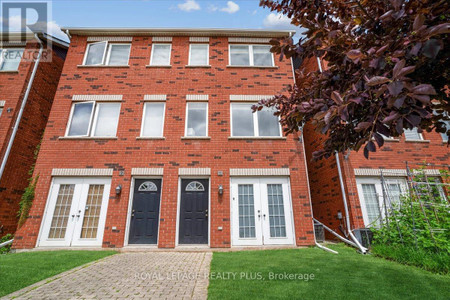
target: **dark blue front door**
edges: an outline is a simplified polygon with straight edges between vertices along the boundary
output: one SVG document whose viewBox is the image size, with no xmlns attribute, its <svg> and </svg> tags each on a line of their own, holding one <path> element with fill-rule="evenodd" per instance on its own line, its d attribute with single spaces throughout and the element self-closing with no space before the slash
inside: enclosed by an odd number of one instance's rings
<svg viewBox="0 0 450 300">
<path fill-rule="evenodd" d="M 161 185 L 161 179 L 136 179 L 134 189 L 132 210 L 130 227 L 129 244 L 157 244 L 160 205 Z"/>
</svg>

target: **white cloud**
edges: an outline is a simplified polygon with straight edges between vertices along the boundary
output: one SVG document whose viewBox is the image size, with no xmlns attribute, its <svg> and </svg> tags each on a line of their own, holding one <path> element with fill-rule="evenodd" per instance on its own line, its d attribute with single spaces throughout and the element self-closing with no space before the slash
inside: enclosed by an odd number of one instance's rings
<svg viewBox="0 0 450 300">
<path fill-rule="evenodd" d="M 61 27 L 54 21 L 49 21 L 46 25 L 41 23 L 35 24 L 38 26 L 44 31 L 48 34 L 60 39 L 67 41 L 68 41 L 68 38 L 66 34 L 61 31 Z M 9 17 L 8 27 L 9 31 L 13 32 L 17 32 L 21 31 L 21 20 L 22 20 L 20 15 L 13 15 Z M 3 20 L 0 16 L 0 24 L 4 22 L 6 21 L 4 20 Z M 31 32 L 28 28 L 27 31 Z M 27 19 L 28 23 L 30 20 Z"/>
<path fill-rule="evenodd" d="M 264 19 L 263 24 L 264 26 L 269 28 L 282 29 L 290 29 L 294 27 L 296 27 L 295 26 L 291 24 L 291 19 L 286 16 L 282 14 L 280 14 L 271 13 Z"/>
<path fill-rule="evenodd" d="M 228 1 L 226 7 L 220 9 L 220 11 L 226 12 L 231 14 L 236 13 L 240 9 L 239 5 L 232 1 Z"/>
<path fill-rule="evenodd" d="M 218 9 L 218 7 L 216 5 L 210 4 L 208 6 L 208 11 L 213 12 L 217 11 Z"/>
<path fill-rule="evenodd" d="M 178 8 L 181 10 L 189 12 L 192 11 L 196 10 L 200 10 L 200 5 L 194 0 L 186 0 L 184 3 L 180 4 L 178 4 Z"/>
</svg>

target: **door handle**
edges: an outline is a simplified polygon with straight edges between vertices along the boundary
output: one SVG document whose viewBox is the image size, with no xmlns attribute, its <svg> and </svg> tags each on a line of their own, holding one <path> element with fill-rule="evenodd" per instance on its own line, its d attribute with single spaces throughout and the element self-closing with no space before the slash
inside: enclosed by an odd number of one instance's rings
<svg viewBox="0 0 450 300">
<path fill-rule="evenodd" d="M 258 213 L 258 220 L 262 219 L 261 218 L 261 214 L 259 209 L 257 213 Z"/>
<path fill-rule="evenodd" d="M 208 216 L 208 209 L 206 209 L 205 212 L 205 218 L 209 217 Z"/>
<path fill-rule="evenodd" d="M 134 217 L 135 210 L 133 208 L 132 212 L 131 217 Z"/>
</svg>

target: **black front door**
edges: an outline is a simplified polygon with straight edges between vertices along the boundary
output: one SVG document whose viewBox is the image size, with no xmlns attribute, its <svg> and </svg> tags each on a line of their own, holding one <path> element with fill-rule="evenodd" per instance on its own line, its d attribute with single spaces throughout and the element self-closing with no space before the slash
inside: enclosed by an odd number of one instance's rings
<svg viewBox="0 0 450 300">
<path fill-rule="evenodd" d="M 129 244 L 157 244 L 160 203 L 161 187 L 161 179 L 136 179 L 135 182 L 130 228 L 129 240 Z"/>
<path fill-rule="evenodd" d="M 209 183 L 208 179 L 181 179 L 181 186 L 180 216 L 179 239 L 179 244 L 208 244 L 208 211 Z"/>
</svg>

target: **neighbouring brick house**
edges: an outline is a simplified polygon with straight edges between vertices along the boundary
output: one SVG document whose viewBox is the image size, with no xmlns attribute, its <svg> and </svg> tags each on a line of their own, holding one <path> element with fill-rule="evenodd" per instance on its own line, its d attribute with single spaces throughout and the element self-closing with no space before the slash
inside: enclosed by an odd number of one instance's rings
<svg viewBox="0 0 450 300">
<path fill-rule="evenodd" d="M 0 165 L 0 236 L 9 233 L 14 233 L 17 227 L 19 204 L 22 195 L 28 184 L 29 172 L 35 161 L 34 153 L 42 137 L 50 111 L 68 48 L 68 44 L 46 34 L 39 33 L 38 37 L 43 43 L 42 58 L 38 64 L 33 81 L 32 74 L 35 64 L 34 59 L 38 56 L 40 45 L 33 35 L 26 35 L 26 41 L 20 41 L 20 34 L 12 33 L 8 35 L 0 35 Z M 19 111 L 23 108 L 21 116 Z M 27 97 L 28 86 L 30 89 Z"/>
<path fill-rule="evenodd" d="M 434 132 L 425 132 L 421 134 L 414 130 L 407 130 L 401 138 L 397 139 L 387 138 L 383 147 L 374 153 L 370 153 L 369 160 L 364 157 L 362 151 L 357 152 L 353 151 L 338 156 L 342 172 L 350 219 L 351 229 L 357 229 L 375 226 L 384 215 L 383 188 L 381 182 L 381 176 L 383 174 L 386 200 L 392 202 L 399 201 L 401 194 L 407 192 L 407 178 L 406 163 L 407 161 L 411 170 L 423 168 L 422 163 L 432 164 L 426 167 L 425 171 L 430 180 L 444 181 L 440 177 L 440 170 L 449 170 L 450 164 L 450 153 L 447 143 L 447 135 Z M 314 151 L 321 150 L 324 136 L 317 132 L 311 124 L 307 124 L 304 128 L 304 137 L 314 218 L 341 234 L 346 228 L 343 194 L 340 183 L 336 156 L 316 161 L 312 159 Z M 308 60 L 304 65 L 310 70 L 317 70 L 317 60 Z M 445 193 L 442 188 L 441 196 L 445 198 Z"/>
<path fill-rule="evenodd" d="M 271 38 L 289 36 L 290 31 L 238 30 L 100 29 L 68 28 L 71 42 L 33 176 L 39 175 L 35 198 L 27 221 L 16 234 L 13 248 L 60 246 L 119 247 L 135 245 L 158 245 L 161 249 L 192 244 L 216 247 L 279 245 L 313 245 L 314 240 L 304 147 L 299 135 L 284 136 L 276 117 L 267 109 L 252 115 L 251 106 L 259 100 L 274 95 L 293 82 L 293 67 L 290 60 L 280 61 L 269 52 Z"/>
</svg>

